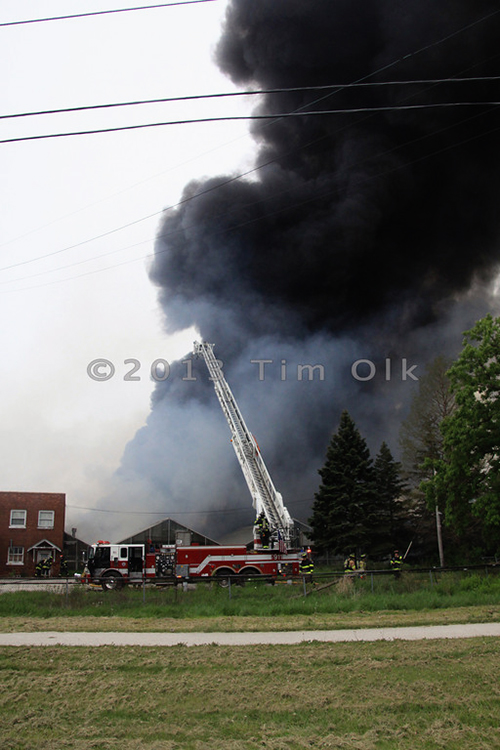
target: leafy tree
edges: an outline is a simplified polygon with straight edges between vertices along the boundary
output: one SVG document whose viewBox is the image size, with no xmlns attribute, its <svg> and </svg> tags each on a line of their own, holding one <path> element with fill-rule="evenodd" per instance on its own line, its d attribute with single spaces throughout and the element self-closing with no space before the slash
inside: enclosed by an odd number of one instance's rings
<svg viewBox="0 0 500 750">
<path fill-rule="evenodd" d="M 456 410 L 442 422 L 443 446 L 443 457 L 435 461 L 427 461 L 427 465 L 435 475 L 423 485 L 430 505 L 437 503 L 445 509 L 445 519 L 461 531 L 466 528 L 472 516 L 480 519 L 484 529 L 497 543 L 500 536 L 500 319 L 487 315 L 469 331 L 465 332 L 462 353 L 449 370 L 452 391 L 456 400 Z"/>
<path fill-rule="evenodd" d="M 325 466 L 318 471 L 322 480 L 313 505 L 313 514 L 309 521 L 313 529 L 312 536 L 316 550 L 342 553 L 361 548 L 366 548 L 370 541 L 373 526 L 372 519 L 373 507 L 376 499 L 373 464 L 368 447 L 346 410 L 341 416 L 338 432 L 333 435 L 327 450 Z"/>
<path fill-rule="evenodd" d="M 439 355 L 427 368 L 425 373 L 420 377 L 418 390 L 413 397 L 408 416 L 402 424 L 399 437 L 402 454 L 402 464 L 405 475 L 413 486 L 417 486 L 425 479 L 429 478 L 429 469 L 424 466 L 425 459 L 436 460 L 443 457 L 443 436 L 440 429 L 442 421 L 453 413 L 455 406 L 455 399 L 447 372 L 452 362 Z"/>
<path fill-rule="evenodd" d="M 397 541 L 399 521 L 398 512 L 399 506 L 397 502 L 401 496 L 405 486 L 401 478 L 401 464 L 395 461 L 387 444 L 383 442 L 374 463 L 374 475 L 377 499 L 376 525 L 372 532 L 372 543 L 371 554 L 381 551 L 386 551 L 390 548 L 398 545 Z"/>
<path fill-rule="evenodd" d="M 443 437 L 440 427 L 444 419 L 452 414 L 455 408 L 455 399 L 448 374 L 452 361 L 442 356 L 438 356 L 428 365 L 424 374 L 420 377 L 418 389 L 413 396 L 408 415 L 401 427 L 399 437 L 402 461 L 402 474 L 408 486 L 402 502 L 401 510 L 405 517 L 406 535 L 403 531 L 401 535 L 414 541 L 413 549 L 421 557 L 434 559 L 437 549 L 437 533 L 435 512 L 435 505 L 431 507 L 426 501 L 426 495 L 420 486 L 423 481 L 431 479 L 433 475 L 435 462 L 443 457 Z M 448 529 L 443 528 L 444 546 L 452 550 L 456 549 L 457 541 Z"/>
</svg>

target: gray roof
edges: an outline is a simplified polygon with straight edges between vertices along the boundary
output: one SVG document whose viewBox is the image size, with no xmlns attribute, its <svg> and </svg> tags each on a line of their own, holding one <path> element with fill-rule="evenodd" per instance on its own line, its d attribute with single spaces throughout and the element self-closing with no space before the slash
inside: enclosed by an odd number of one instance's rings
<svg viewBox="0 0 500 750">
<path fill-rule="evenodd" d="M 178 534 L 190 534 L 191 541 L 203 545 L 217 545 L 218 542 L 178 522 L 171 518 L 166 518 L 153 525 L 119 541 L 118 544 L 144 544 L 150 542 L 154 544 L 174 544 Z"/>
</svg>

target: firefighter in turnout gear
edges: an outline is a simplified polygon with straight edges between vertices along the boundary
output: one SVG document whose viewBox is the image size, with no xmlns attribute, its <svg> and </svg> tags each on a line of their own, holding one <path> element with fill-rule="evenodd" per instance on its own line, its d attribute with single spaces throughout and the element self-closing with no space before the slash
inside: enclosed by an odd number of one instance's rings
<svg viewBox="0 0 500 750">
<path fill-rule="evenodd" d="M 42 575 L 45 577 L 49 577 L 52 565 L 52 556 L 50 555 L 42 561 Z"/>
<path fill-rule="evenodd" d="M 43 560 L 39 560 L 36 565 L 35 570 L 35 576 L 37 577 L 41 577 L 43 572 Z"/>
<path fill-rule="evenodd" d="M 356 570 L 356 561 L 355 554 L 351 553 L 344 561 L 344 573 L 352 575 Z"/>
<path fill-rule="evenodd" d="M 302 552 L 301 559 L 299 565 L 299 569 L 301 574 L 305 577 L 306 581 L 312 582 L 313 580 L 314 564 L 308 552 Z"/>
<path fill-rule="evenodd" d="M 258 528 L 262 547 L 265 549 L 269 548 L 270 532 L 269 524 L 264 512 L 263 510 L 256 519 L 255 524 Z"/>
<path fill-rule="evenodd" d="M 390 563 L 395 578 L 399 578 L 401 574 L 401 571 L 403 563 L 403 559 L 401 555 L 398 550 L 395 550 L 391 558 Z"/>
<path fill-rule="evenodd" d="M 69 576 L 68 575 L 68 568 L 67 564 L 66 559 L 63 553 L 61 553 L 59 557 L 60 566 L 59 575 L 63 577 Z"/>
</svg>

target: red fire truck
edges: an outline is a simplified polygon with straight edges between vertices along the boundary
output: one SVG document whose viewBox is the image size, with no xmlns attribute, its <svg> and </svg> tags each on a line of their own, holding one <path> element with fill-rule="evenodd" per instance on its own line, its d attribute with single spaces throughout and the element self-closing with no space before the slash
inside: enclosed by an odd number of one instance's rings
<svg viewBox="0 0 500 750">
<path fill-rule="evenodd" d="M 230 579 L 237 583 L 242 583 L 252 577 L 261 575 L 270 580 L 298 575 L 300 555 L 296 552 L 288 552 L 277 549 L 258 549 L 248 550 L 246 546 L 164 545 L 155 550 L 152 545 L 136 544 L 115 544 L 104 540 L 90 547 L 87 565 L 92 583 L 101 585 L 104 590 L 116 589 L 128 584 L 140 584 L 144 581 L 154 582 L 159 585 L 210 577 L 215 577 L 221 585 L 228 585 Z"/>
<path fill-rule="evenodd" d="M 204 359 L 219 402 L 231 433 L 231 441 L 251 495 L 257 518 L 255 526 L 253 547 L 239 546 L 167 545 L 156 549 L 152 546 L 140 544 L 112 544 L 102 541 L 90 548 L 88 563 L 91 579 L 106 589 L 115 588 L 127 582 L 141 581 L 146 579 L 185 580 L 216 576 L 222 584 L 234 577 L 241 582 L 247 577 L 260 575 L 270 577 L 299 575 L 300 554 L 292 551 L 294 544 L 294 524 L 280 493 L 276 490 L 263 459 L 258 444 L 246 424 L 213 350 L 214 345 L 207 342 L 195 342 L 193 354 Z"/>
</svg>

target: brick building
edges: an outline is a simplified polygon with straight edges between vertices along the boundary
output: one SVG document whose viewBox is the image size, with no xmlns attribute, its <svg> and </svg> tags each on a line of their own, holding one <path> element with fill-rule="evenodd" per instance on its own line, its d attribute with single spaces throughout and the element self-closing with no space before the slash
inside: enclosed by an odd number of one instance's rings
<svg viewBox="0 0 500 750">
<path fill-rule="evenodd" d="M 17 492 L 0 492 L 0 576 L 10 575 L 31 576 L 35 574 L 35 566 L 39 561 L 51 556 L 54 561 L 50 574 L 56 576 L 59 572 L 59 555 L 63 551 L 66 501 L 65 494 L 59 493 Z"/>
</svg>

